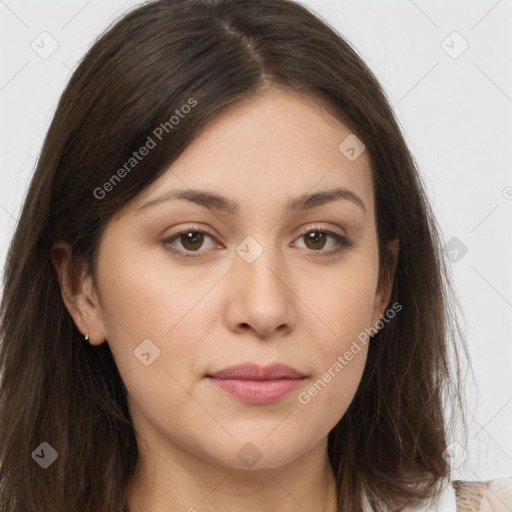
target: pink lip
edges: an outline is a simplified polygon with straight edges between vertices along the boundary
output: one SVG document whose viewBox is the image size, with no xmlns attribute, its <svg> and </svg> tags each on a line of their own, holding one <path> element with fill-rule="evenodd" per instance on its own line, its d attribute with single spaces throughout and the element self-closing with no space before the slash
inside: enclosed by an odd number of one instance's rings
<svg viewBox="0 0 512 512">
<path fill-rule="evenodd" d="M 263 404 L 275 402 L 287 395 L 300 386 L 306 376 L 293 368 L 280 364 L 276 364 L 264 367 L 250 363 L 231 367 L 206 375 L 208 380 L 223 391 L 246 402 L 254 404 Z"/>
</svg>

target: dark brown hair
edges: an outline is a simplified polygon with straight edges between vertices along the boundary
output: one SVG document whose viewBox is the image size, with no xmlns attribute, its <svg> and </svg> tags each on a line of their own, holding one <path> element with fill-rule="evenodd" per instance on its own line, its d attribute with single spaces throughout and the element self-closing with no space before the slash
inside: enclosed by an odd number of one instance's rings
<svg viewBox="0 0 512 512">
<path fill-rule="evenodd" d="M 443 455 L 452 423 L 443 416 L 447 406 L 456 406 L 464 421 L 459 349 L 467 353 L 455 312 L 457 306 L 445 262 L 440 234 L 415 163 L 380 85 L 354 49 L 332 27 L 301 4 L 286 0 L 156 0 L 132 10 L 99 38 L 83 58 L 62 95 L 47 134 L 8 253 L 1 310 L 0 467 L 0 509 L 4 512 L 110 512 L 123 510 L 138 458 L 136 440 L 127 404 L 125 387 L 106 342 L 97 347 L 86 344 L 64 305 L 50 257 L 52 245 L 59 239 L 73 244 L 74 264 L 95 276 L 95 263 L 103 229 L 115 212 L 160 177 L 215 116 L 244 99 L 275 88 L 308 93 L 363 141 L 371 158 L 381 271 L 391 268 L 386 242 L 399 236 L 400 250 L 390 303 L 398 302 L 404 309 L 371 340 L 365 369 L 356 395 L 342 419 L 328 435 L 328 453 L 337 482 L 339 511 L 360 512 L 363 488 L 374 511 L 422 503 L 438 494 L 441 480 L 449 478 L 451 468 Z M 182 105 L 194 105 L 149 153 L 103 195 L 98 192 L 160 126 L 165 125 Z M 45 470 L 32 460 L 32 452 L 45 441 L 59 453 L 56 461 Z M 450 346 L 456 359 L 451 370 Z"/>
</svg>

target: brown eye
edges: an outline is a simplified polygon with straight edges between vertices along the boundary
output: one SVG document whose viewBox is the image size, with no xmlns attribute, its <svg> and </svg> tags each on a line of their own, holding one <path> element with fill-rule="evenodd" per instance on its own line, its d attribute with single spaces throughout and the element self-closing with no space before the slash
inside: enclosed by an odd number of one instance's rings
<svg viewBox="0 0 512 512">
<path fill-rule="evenodd" d="M 204 241 L 204 233 L 197 231 L 188 231 L 190 232 L 180 234 L 178 238 L 184 248 L 191 251 L 195 251 L 199 249 L 202 245 Z"/>
<path fill-rule="evenodd" d="M 326 234 L 324 232 L 316 231 L 312 231 L 303 236 L 306 242 L 306 246 L 310 249 L 314 250 L 318 250 L 322 249 L 325 245 L 327 238 Z"/>
<path fill-rule="evenodd" d="M 183 258 L 194 257 L 198 256 L 207 249 L 214 246 L 213 240 L 215 240 L 213 236 L 204 231 L 196 229 L 187 229 L 176 233 L 167 238 L 162 240 L 162 244 L 174 253 Z M 203 247 L 207 239 L 211 239 L 210 246 L 205 248 Z"/>
<path fill-rule="evenodd" d="M 337 233 L 319 228 L 311 227 L 307 230 L 304 230 L 298 240 L 304 240 L 305 249 L 318 253 L 319 256 L 324 256 L 326 257 L 335 256 L 347 249 L 354 246 L 354 243 L 343 236 Z M 332 240 L 331 246 L 326 248 L 329 244 L 329 239 Z"/>
</svg>

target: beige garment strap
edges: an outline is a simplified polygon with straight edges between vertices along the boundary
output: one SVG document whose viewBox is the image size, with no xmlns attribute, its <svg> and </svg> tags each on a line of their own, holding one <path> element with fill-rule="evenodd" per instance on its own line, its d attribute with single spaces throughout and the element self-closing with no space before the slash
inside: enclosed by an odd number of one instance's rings
<svg viewBox="0 0 512 512">
<path fill-rule="evenodd" d="M 453 480 L 452 484 L 454 488 L 456 496 L 457 512 L 478 512 L 480 508 L 480 504 L 483 496 L 493 481 L 473 481 Z"/>
</svg>

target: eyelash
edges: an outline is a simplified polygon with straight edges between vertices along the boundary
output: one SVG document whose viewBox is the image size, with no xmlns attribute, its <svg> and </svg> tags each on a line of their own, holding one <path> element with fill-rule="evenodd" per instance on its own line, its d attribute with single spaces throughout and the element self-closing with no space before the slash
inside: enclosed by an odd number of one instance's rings
<svg viewBox="0 0 512 512">
<path fill-rule="evenodd" d="M 331 231 L 323 229 L 317 226 L 313 226 L 303 230 L 299 236 L 298 239 L 312 232 L 320 232 L 332 237 L 338 244 L 337 248 L 329 251 L 317 250 L 319 251 L 311 250 L 314 253 L 325 253 L 320 256 L 329 258 L 336 256 L 346 249 L 353 247 L 354 243 L 343 236 Z M 187 233 L 199 233 L 206 234 L 215 239 L 213 234 L 205 230 L 199 229 L 195 226 L 190 226 L 185 229 L 175 233 L 163 240 L 162 243 L 165 247 L 178 257 L 184 259 L 198 258 L 202 257 L 195 254 L 207 251 L 184 251 L 180 249 L 177 249 L 170 245 L 174 240 Z"/>
</svg>

